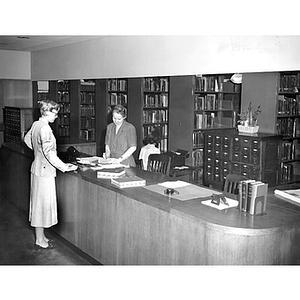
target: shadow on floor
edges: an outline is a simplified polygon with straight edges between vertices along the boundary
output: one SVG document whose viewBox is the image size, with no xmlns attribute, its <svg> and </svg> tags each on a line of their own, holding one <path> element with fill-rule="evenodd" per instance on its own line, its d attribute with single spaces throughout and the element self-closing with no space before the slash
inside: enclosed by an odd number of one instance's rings
<svg viewBox="0 0 300 300">
<path fill-rule="evenodd" d="M 0 200 L 0 265 L 85 265 L 100 264 L 92 259 L 79 255 L 79 251 L 71 247 L 60 237 L 56 235 L 50 230 L 46 230 L 45 235 L 55 239 L 56 248 L 49 250 L 34 250 L 34 244 L 35 240 L 34 235 L 34 230 L 30 225 L 26 214 L 14 206 L 11 202 L 6 199 L 1 197 Z"/>
</svg>

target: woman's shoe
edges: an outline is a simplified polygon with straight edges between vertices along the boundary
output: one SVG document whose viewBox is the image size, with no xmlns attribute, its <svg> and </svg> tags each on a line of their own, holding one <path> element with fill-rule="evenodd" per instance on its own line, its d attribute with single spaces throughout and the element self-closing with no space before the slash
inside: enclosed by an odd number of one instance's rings
<svg viewBox="0 0 300 300">
<path fill-rule="evenodd" d="M 52 244 L 50 243 L 49 242 L 47 247 L 43 247 L 37 244 L 34 244 L 34 250 L 46 250 L 53 249 L 56 247 Z"/>
</svg>

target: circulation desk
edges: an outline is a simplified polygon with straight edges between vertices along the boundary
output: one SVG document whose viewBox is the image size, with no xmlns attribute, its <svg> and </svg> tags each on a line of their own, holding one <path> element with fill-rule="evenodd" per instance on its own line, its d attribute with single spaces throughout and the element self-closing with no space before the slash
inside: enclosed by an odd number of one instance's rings
<svg viewBox="0 0 300 300">
<path fill-rule="evenodd" d="M 57 187 L 59 224 L 52 228 L 65 239 L 104 265 L 261 265 L 300 264 L 300 207 L 284 201 L 270 194 L 268 198 L 267 213 L 262 216 L 251 216 L 234 208 L 222 211 L 203 205 L 199 199 L 183 202 L 173 199 L 170 202 L 166 196 L 150 192 L 142 187 L 119 189 L 111 185 L 109 179 L 97 179 L 94 171 L 89 170 L 66 173 L 57 172 Z M 2 147 L 1 157 L 6 179 L 5 196 L 28 212 L 29 188 L 31 158 L 17 151 Z M 131 173 L 146 179 L 148 185 L 173 179 L 138 169 L 130 168 Z"/>
</svg>

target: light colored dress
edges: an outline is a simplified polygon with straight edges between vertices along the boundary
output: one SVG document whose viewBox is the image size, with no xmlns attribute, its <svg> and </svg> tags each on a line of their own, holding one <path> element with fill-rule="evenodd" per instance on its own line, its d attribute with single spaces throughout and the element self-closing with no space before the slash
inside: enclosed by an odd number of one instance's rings
<svg viewBox="0 0 300 300">
<path fill-rule="evenodd" d="M 161 154 L 160 149 L 159 149 L 153 144 L 148 144 L 144 146 L 140 149 L 139 159 L 142 159 L 143 163 L 143 169 L 146 170 L 147 170 L 148 160 L 149 155 L 152 154 Z"/>
<path fill-rule="evenodd" d="M 56 168 L 63 172 L 67 170 L 67 165 L 58 158 L 56 148 L 56 141 L 51 128 L 41 117 L 38 121 L 34 122 L 31 128 L 25 136 L 24 141 L 28 147 L 34 151 L 34 160 L 31 166 L 31 187 L 30 196 L 29 219 L 31 226 L 48 228 L 58 223 L 57 216 L 57 205 L 55 180 L 56 174 Z"/>
<path fill-rule="evenodd" d="M 133 146 L 137 147 L 137 136 L 135 127 L 130 123 L 124 120 L 122 124 L 117 133 L 116 132 L 116 126 L 114 123 L 110 123 L 107 127 L 105 142 L 105 144 L 109 146 L 110 150 L 110 158 L 120 158 L 129 148 Z M 121 163 L 132 167 L 136 167 L 135 161 L 132 155 Z"/>
</svg>

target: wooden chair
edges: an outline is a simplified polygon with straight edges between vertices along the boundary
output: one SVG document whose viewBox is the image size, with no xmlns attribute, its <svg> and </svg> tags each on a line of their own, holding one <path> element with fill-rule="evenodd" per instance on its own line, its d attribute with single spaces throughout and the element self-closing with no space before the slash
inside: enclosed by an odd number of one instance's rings
<svg viewBox="0 0 300 300">
<path fill-rule="evenodd" d="M 165 174 L 169 176 L 170 174 L 171 158 L 169 155 L 165 154 L 150 154 L 148 158 L 148 160 L 147 171 Z"/>
<path fill-rule="evenodd" d="M 224 196 L 225 196 L 232 199 L 238 199 L 239 191 L 239 183 L 241 180 L 245 180 L 249 178 L 246 177 L 241 175 L 232 174 L 228 174 L 230 175 L 227 175 L 225 181 L 223 191 Z"/>
</svg>

